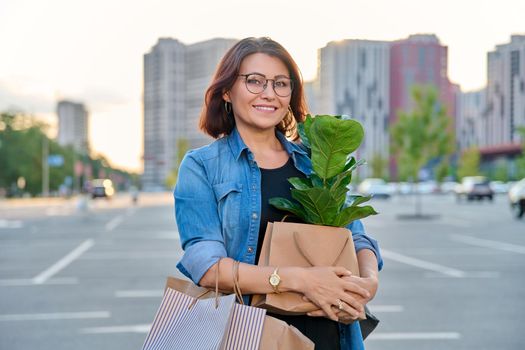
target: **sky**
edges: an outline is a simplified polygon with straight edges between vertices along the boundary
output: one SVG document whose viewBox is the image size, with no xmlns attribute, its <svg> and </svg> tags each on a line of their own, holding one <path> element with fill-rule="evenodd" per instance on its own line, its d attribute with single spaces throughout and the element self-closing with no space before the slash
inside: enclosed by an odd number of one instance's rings
<svg viewBox="0 0 525 350">
<path fill-rule="evenodd" d="M 396 0 L 328 0 L 318 1 L 296 0 L 269 0 L 253 2 L 248 0 L 135 1 L 131 0 L 0 0 L 0 110 L 17 109 L 41 117 L 56 127 L 56 101 L 65 98 L 85 103 L 90 113 L 89 138 L 94 152 L 106 156 L 112 165 L 134 171 L 142 171 L 142 125 L 143 57 L 161 37 L 171 37 L 188 44 L 219 37 L 240 39 L 249 36 L 269 36 L 287 48 L 298 63 L 305 80 L 314 80 L 317 68 L 317 50 L 331 41 L 346 39 L 397 40 L 419 33 L 434 33 L 448 49 L 449 78 L 452 82 L 460 84 L 463 91 L 479 89 L 486 85 L 486 55 L 497 46 L 509 42 L 511 34 L 525 34 L 525 0 Z"/>
</svg>

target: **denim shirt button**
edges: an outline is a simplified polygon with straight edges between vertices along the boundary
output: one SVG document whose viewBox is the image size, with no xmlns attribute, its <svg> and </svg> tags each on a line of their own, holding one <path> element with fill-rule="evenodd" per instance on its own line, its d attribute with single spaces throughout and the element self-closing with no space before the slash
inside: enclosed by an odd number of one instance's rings
<svg viewBox="0 0 525 350">
<path fill-rule="evenodd" d="M 251 253 L 249 254 L 253 253 L 253 248 L 252 247 L 248 247 L 248 253 Z"/>
<path fill-rule="evenodd" d="M 255 220 L 256 220 L 258 216 L 257 213 L 253 212 L 255 213 L 252 213 L 252 219 Z"/>
</svg>

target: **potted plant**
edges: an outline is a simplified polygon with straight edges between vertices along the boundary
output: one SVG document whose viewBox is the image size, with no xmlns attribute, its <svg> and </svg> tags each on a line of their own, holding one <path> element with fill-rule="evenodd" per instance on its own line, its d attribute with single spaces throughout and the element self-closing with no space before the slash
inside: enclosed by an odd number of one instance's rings
<svg viewBox="0 0 525 350">
<path fill-rule="evenodd" d="M 364 164 L 364 160 L 357 161 L 351 154 L 360 146 L 364 135 L 364 131 L 360 123 L 351 119 L 345 119 L 341 116 L 319 115 L 313 118 L 308 114 L 306 120 L 298 125 L 298 131 L 304 146 L 308 150 L 312 163 L 312 173 L 306 178 L 299 178 L 295 177 L 288 180 L 293 187 L 291 191 L 292 197 L 296 202 L 281 198 L 271 198 L 269 203 L 281 210 L 287 211 L 300 218 L 306 223 L 319 225 L 345 227 L 351 222 L 378 213 L 370 206 L 359 206 L 369 200 L 372 196 L 363 196 L 357 195 L 347 196 L 348 188 L 352 178 L 352 172 L 358 167 Z"/>
<path fill-rule="evenodd" d="M 305 178 L 290 178 L 292 201 L 284 198 L 270 198 L 271 204 L 300 218 L 305 224 L 285 222 L 268 223 L 258 263 L 262 266 L 343 266 L 356 275 L 360 275 L 351 231 L 344 227 L 353 221 L 378 213 L 370 206 L 359 206 L 369 200 L 372 196 L 346 196 L 353 172 L 358 166 L 364 164 L 364 160 L 357 161 L 351 154 L 361 145 L 364 134 L 362 126 L 356 121 L 339 116 L 319 115 L 312 118 L 309 114 L 305 121 L 297 126 L 304 146 L 309 152 L 312 164 L 312 173 Z M 252 298 L 252 305 L 264 307 L 276 313 L 289 314 L 303 314 L 317 309 L 317 306 L 302 299 L 302 295 L 292 292 L 278 294 L 256 295 Z M 359 317 L 364 319 L 364 313 Z"/>
</svg>

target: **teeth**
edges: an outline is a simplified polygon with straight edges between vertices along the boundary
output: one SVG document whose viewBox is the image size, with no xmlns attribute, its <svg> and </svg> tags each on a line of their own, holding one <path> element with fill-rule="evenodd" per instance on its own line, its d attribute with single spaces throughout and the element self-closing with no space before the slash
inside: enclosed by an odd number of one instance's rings
<svg viewBox="0 0 525 350">
<path fill-rule="evenodd" d="M 255 106 L 256 109 L 261 110 L 269 111 L 273 111 L 277 108 L 273 107 L 259 106 Z"/>
</svg>

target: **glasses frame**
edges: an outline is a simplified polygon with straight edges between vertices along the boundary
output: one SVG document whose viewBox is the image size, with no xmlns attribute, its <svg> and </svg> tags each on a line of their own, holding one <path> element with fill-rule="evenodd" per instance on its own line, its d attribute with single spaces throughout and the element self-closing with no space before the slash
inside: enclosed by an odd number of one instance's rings
<svg viewBox="0 0 525 350">
<path fill-rule="evenodd" d="M 294 83 L 293 79 L 286 77 L 284 77 L 290 81 L 290 93 L 284 96 L 278 93 L 275 89 L 275 79 L 271 79 L 267 78 L 263 75 L 258 73 L 249 73 L 247 74 L 238 74 L 239 77 L 244 77 L 245 86 L 248 91 L 253 94 L 259 94 L 265 91 L 267 87 L 268 83 L 268 81 L 272 81 L 272 88 L 275 94 L 280 97 L 286 97 L 291 96 L 292 93 L 294 88 Z M 261 77 L 266 80 L 265 81 L 262 91 L 258 92 L 254 92 L 249 89 L 248 86 L 247 77 L 254 75 Z"/>
</svg>

